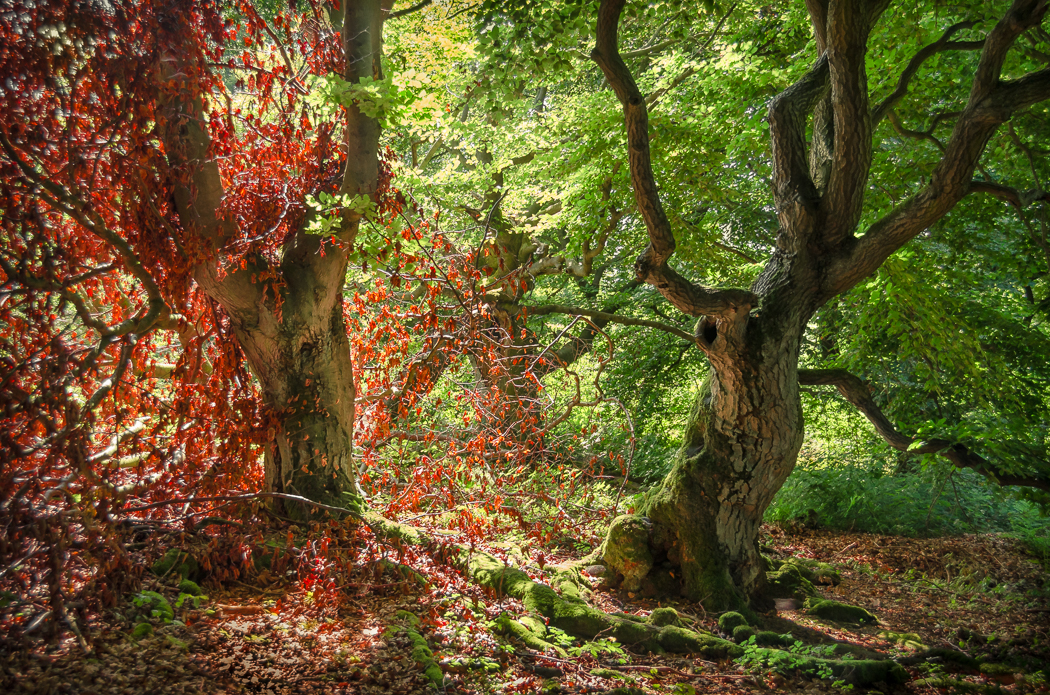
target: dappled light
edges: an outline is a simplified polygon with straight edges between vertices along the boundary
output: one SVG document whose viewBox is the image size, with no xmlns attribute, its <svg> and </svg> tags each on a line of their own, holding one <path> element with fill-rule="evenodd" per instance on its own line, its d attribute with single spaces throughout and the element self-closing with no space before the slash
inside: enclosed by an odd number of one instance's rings
<svg viewBox="0 0 1050 695">
<path fill-rule="evenodd" d="M 1038 693 L 1050 688 L 1050 192 L 1050 38 L 1046 0 L 941 3 L 568 0 L 104 0 L 9 0 L 0 7 L 0 685 L 2 693 L 676 693 Z"/>
</svg>

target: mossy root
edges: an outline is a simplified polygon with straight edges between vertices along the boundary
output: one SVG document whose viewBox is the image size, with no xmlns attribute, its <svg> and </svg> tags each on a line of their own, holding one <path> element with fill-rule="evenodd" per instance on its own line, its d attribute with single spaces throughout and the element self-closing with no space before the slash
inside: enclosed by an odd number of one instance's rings
<svg viewBox="0 0 1050 695">
<path fill-rule="evenodd" d="M 422 670 L 428 681 L 438 688 L 443 687 L 444 675 L 441 668 L 435 659 L 425 639 L 417 630 L 419 621 L 416 617 L 404 611 L 398 611 L 398 617 L 403 623 L 391 625 L 384 634 L 388 638 L 404 634 L 410 641 L 412 646 L 411 653 L 412 658 Z"/>
<path fill-rule="evenodd" d="M 694 653 L 712 659 L 740 656 L 744 652 L 736 644 L 707 633 L 697 632 L 673 625 L 657 625 L 608 614 L 590 606 L 584 598 L 586 591 L 577 568 L 562 568 L 555 571 L 551 580 L 553 587 L 533 580 L 523 571 L 508 566 L 494 556 L 458 546 L 440 548 L 417 529 L 387 520 L 373 513 L 367 513 L 366 519 L 370 526 L 387 537 L 409 545 L 420 546 L 438 552 L 465 569 L 473 581 L 502 595 L 521 600 L 528 612 L 545 620 L 546 624 L 583 639 L 592 639 L 600 634 L 614 638 L 620 643 L 638 650 L 657 652 Z M 504 627 L 522 639 L 536 639 L 549 649 L 550 643 L 517 621 L 509 620 Z"/>
</svg>

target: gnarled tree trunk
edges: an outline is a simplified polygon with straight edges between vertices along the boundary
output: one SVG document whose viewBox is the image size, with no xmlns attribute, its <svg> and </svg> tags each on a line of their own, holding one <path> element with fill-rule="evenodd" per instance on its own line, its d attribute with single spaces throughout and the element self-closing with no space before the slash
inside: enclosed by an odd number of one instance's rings
<svg viewBox="0 0 1050 695">
<path fill-rule="evenodd" d="M 764 577 L 758 547 L 758 529 L 765 511 L 793 468 L 803 439 L 803 421 L 796 374 L 799 348 L 800 326 L 784 332 L 752 328 L 744 344 L 713 353 L 711 368 L 689 416 L 684 439 L 671 471 L 659 487 L 650 493 L 639 511 L 653 520 L 653 548 L 681 568 L 683 594 L 708 606 L 729 607 L 738 605 L 763 587 Z"/>
<path fill-rule="evenodd" d="M 807 1 L 820 56 L 806 75 L 771 101 L 769 108 L 773 191 L 780 227 L 776 247 L 762 274 L 749 291 L 712 289 L 690 282 L 667 264 L 675 249 L 673 230 L 663 210 L 650 163 L 647 103 L 618 51 L 617 26 L 626 0 L 601 0 L 597 28 L 597 45 L 592 53 L 623 106 L 634 195 L 649 234 L 649 246 L 636 262 L 637 278 L 656 287 L 676 308 L 699 318 L 697 344 L 710 360 L 710 376 L 690 417 L 684 443 L 670 474 L 639 509 L 649 520 L 621 519 L 614 522 L 603 550 L 606 562 L 619 571 L 628 587 L 637 587 L 662 559 L 680 567 L 683 591 L 716 610 L 740 605 L 765 587 L 764 564 L 758 552 L 758 529 L 764 511 L 793 468 L 803 437 L 798 362 L 803 330 L 815 310 L 877 270 L 888 256 L 949 212 L 966 195 L 983 187 L 971 180 L 980 155 L 993 133 L 1014 111 L 1050 97 L 1050 72 L 1044 70 L 1013 80 L 999 79 L 1006 53 L 1020 34 L 1041 22 L 1049 7 L 1044 0 L 1017 0 L 983 42 L 951 44 L 947 39 L 958 25 L 917 56 L 918 63 L 943 49 L 983 50 L 965 109 L 959 116 L 941 161 L 917 192 L 857 236 L 872 157 L 872 131 L 906 92 L 916 61 L 903 73 L 897 89 L 878 106 L 869 105 L 864 61 L 870 31 L 888 4 L 887 0 Z M 807 138 L 807 121 L 812 117 L 813 127 Z"/>
</svg>

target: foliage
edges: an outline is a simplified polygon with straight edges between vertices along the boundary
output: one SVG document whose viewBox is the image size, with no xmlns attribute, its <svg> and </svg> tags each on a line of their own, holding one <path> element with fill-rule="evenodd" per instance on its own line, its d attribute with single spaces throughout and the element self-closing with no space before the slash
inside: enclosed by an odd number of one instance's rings
<svg viewBox="0 0 1050 695">
<path fill-rule="evenodd" d="M 1005 532 L 1035 538 L 1045 534 L 1048 522 L 1038 508 L 1009 492 L 990 487 L 982 477 L 970 471 L 960 471 L 935 461 L 922 462 L 913 457 L 894 452 L 861 429 L 858 416 L 828 408 L 823 413 L 832 440 L 811 439 L 802 452 L 795 471 L 778 494 L 765 517 L 770 523 L 814 525 L 834 529 L 908 536 L 949 535 L 980 532 Z"/>
<path fill-rule="evenodd" d="M 321 2 L 24 2 L 0 12 L 0 75 L 0 374 L 0 526 L 0 624 L 11 638 L 82 629 L 90 612 L 133 590 L 143 569 L 128 550 L 162 528 L 182 528 L 207 548 L 201 559 L 215 581 L 240 577 L 261 557 L 296 575 L 322 612 L 338 602 L 337 581 L 375 540 L 341 522 L 311 525 L 300 545 L 265 537 L 271 514 L 242 497 L 265 488 L 264 460 L 291 402 L 274 402 L 244 353 L 245 322 L 200 287 L 205 260 L 220 278 L 244 274 L 284 322 L 289 250 L 307 234 L 318 249 L 347 259 L 342 305 L 354 368 L 354 467 L 370 504 L 391 517 L 432 519 L 474 541 L 506 533 L 543 566 L 546 543 L 594 544 L 594 524 L 619 512 L 623 487 L 590 485 L 592 475 L 655 481 L 667 472 L 706 360 L 683 336 L 570 313 L 529 313 L 545 305 L 570 306 L 693 333 L 692 319 L 661 306 L 654 290 L 636 284 L 629 266 L 646 239 L 625 168 L 621 117 L 590 52 L 595 2 L 482 3 L 459 14 L 440 2 L 386 23 L 384 74 L 348 79 L 335 5 Z M 822 310 L 810 326 L 801 361 L 810 367 L 845 367 L 869 379 L 878 400 L 908 433 L 964 441 L 1011 472 L 1030 473 L 1046 461 L 1050 398 L 1045 199 L 1025 207 L 973 199 L 883 265 L 876 274 Z M 802 76 L 814 49 L 803 5 L 632 2 L 620 40 L 650 104 L 654 167 L 676 235 L 681 272 L 708 284 L 749 284 L 775 248 L 778 220 L 769 203 L 765 101 Z M 952 473 L 929 462 L 896 475 L 884 448 L 849 435 L 858 428 L 823 397 L 807 399 L 813 434 L 802 463 L 769 513 L 773 521 L 816 517 L 831 526 L 909 533 L 1010 530 L 1038 539 L 1044 527 L 1026 504 L 990 492 L 971 473 Z M 974 69 L 973 53 L 949 52 L 926 64 L 911 96 L 877 132 L 872 216 L 905 198 L 936 158 L 950 118 L 934 120 L 925 138 L 907 129 L 959 105 L 952 85 Z M 877 30 L 885 52 L 868 54 L 872 88 L 887 94 L 906 59 L 956 21 L 998 17 L 1002 2 L 895 8 Z M 166 131 L 179 126 L 172 104 L 194 103 L 224 190 L 217 216 L 230 235 L 216 251 L 178 213 L 180 191 L 199 190 Z M 1046 187 L 1047 110 L 1040 105 L 1020 114 L 994 140 L 981 164 L 983 181 Z M 341 190 L 348 114 L 357 111 L 383 125 L 379 189 L 368 195 Z M 1007 74 L 1022 74 L 1038 57 L 1011 52 Z M 214 513 L 248 526 L 217 529 L 204 522 Z M 601 640 L 574 647 L 594 655 L 619 648 Z"/>
</svg>

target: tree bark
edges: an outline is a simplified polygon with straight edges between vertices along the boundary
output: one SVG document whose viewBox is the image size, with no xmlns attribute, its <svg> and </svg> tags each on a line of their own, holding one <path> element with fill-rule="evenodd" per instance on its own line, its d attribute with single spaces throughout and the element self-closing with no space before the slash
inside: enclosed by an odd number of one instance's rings
<svg viewBox="0 0 1050 695">
<path fill-rule="evenodd" d="M 605 560 L 634 586 L 661 561 L 680 567 L 683 593 L 715 610 L 741 606 L 765 587 L 764 566 L 756 545 L 762 515 L 793 468 L 803 440 L 798 364 L 802 334 L 815 309 L 871 274 L 894 251 L 949 212 L 969 192 L 974 169 L 988 139 L 1014 111 L 1050 97 L 1050 71 L 1044 70 L 1003 82 L 1000 75 L 1007 50 L 1023 31 L 1038 24 L 1047 11 L 1047 0 L 1016 0 L 984 42 L 969 101 L 929 184 L 856 238 L 871 163 L 873 122 L 865 73 L 865 56 L 870 30 L 889 3 L 885 0 L 842 2 L 807 0 L 820 55 L 809 72 L 769 103 L 773 198 L 781 227 L 773 255 L 749 291 L 707 288 L 681 277 L 668 263 L 675 250 L 674 232 L 663 210 L 650 162 L 646 103 L 618 50 L 617 27 L 626 0 L 602 0 L 598 13 L 596 46 L 592 54 L 623 106 L 632 184 L 650 242 L 636 263 L 637 278 L 652 285 L 682 312 L 701 317 L 696 330 L 697 345 L 709 357 L 710 373 L 691 413 L 682 447 L 666 480 L 646 498 L 638 511 L 652 523 L 615 522 L 604 547 Z M 914 67 L 934 51 L 979 46 L 950 46 L 946 36 L 911 62 Z M 812 119 L 812 146 L 806 137 L 808 119 Z"/>
<path fill-rule="evenodd" d="M 259 385 L 270 419 L 264 456 L 266 488 L 271 492 L 292 494 L 335 507 L 357 507 L 360 503 L 352 462 L 355 392 L 352 360 L 342 308 L 348 249 L 356 235 L 360 218 L 349 212 L 336 236 L 341 244 L 326 243 L 301 227 L 281 251 L 279 263 L 258 256 L 246 256 L 240 268 L 221 269 L 218 258 L 240 233 L 234 222 L 219 215 L 225 193 L 216 161 L 209 153 L 210 139 L 202 125 L 205 115 L 200 86 L 192 83 L 194 72 L 182 69 L 177 33 L 159 68 L 160 84 L 178 83 L 179 91 L 161 95 L 160 106 L 165 118 L 162 133 L 173 169 L 181 176 L 173 192 L 184 236 L 183 247 L 202 248 L 193 273 L 197 285 L 229 315 L 232 330 Z M 362 0 L 346 3 L 341 22 L 345 55 L 344 78 L 353 83 L 365 77 L 381 79 L 382 18 L 391 0 Z M 349 106 L 345 126 L 346 165 L 339 190 L 354 195 L 375 195 L 378 184 L 378 121 Z M 283 502 L 284 511 L 297 519 L 310 516 L 311 506 Z"/>
<path fill-rule="evenodd" d="M 799 345 L 806 317 L 796 312 L 792 316 L 751 320 L 745 340 L 717 337 L 709 352 L 711 367 L 690 414 L 682 446 L 671 471 L 659 487 L 648 495 L 639 512 L 653 520 L 653 550 L 681 568 L 682 590 L 686 596 L 716 610 L 738 608 L 764 587 L 763 563 L 758 550 L 758 529 L 765 511 L 793 468 L 803 440 L 803 420 L 797 380 Z"/>
</svg>

